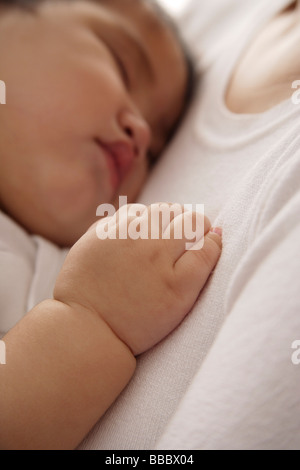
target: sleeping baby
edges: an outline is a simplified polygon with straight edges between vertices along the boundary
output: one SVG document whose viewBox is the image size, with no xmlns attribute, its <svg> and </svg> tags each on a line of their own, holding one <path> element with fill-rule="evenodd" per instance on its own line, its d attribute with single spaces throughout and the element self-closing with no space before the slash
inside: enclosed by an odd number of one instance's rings
<svg viewBox="0 0 300 470">
<path fill-rule="evenodd" d="M 118 215 L 113 222 L 118 229 L 125 223 L 125 230 L 136 217 L 129 212 L 153 165 L 174 134 L 189 103 L 192 87 L 192 66 L 182 42 L 170 20 L 153 1 L 143 0 L 0 0 L 0 78 L 6 85 L 6 103 L 0 106 L 1 139 L 0 144 L 0 195 L 1 213 L 25 229 L 28 236 L 37 235 L 61 247 L 71 247 L 54 286 L 53 297 L 38 304 L 1 338 L 6 348 L 6 365 L 0 365 L 0 411 L 1 417 L 0 448 L 35 449 L 75 448 L 122 391 L 134 374 L 137 356 L 156 345 L 179 325 L 191 309 L 217 262 L 221 252 L 221 228 L 212 228 L 208 219 L 202 215 L 204 238 L 193 250 L 186 250 L 186 237 L 175 237 L 175 228 L 189 220 L 197 224 L 200 217 L 190 211 L 171 216 L 166 226 L 159 218 L 159 238 L 146 240 L 129 238 L 100 240 L 97 235 L 96 210 L 99 204 L 110 203 L 118 209 L 117 201 L 122 194 L 128 198 L 126 222 Z M 158 205 L 143 210 L 140 217 L 150 217 Z M 171 237 L 163 237 L 166 229 Z"/>
</svg>

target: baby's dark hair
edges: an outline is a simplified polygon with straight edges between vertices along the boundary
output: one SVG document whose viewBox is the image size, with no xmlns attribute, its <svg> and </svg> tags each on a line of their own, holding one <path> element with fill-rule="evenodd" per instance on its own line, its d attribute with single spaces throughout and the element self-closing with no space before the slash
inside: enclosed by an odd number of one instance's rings
<svg viewBox="0 0 300 470">
<path fill-rule="evenodd" d="M 160 6 L 156 0 L 135 0 L 138 1 L 143 1 L 151 3 L 157 12 L 158 15 L 171 30 L 172 30 L 182 49 L 186 64 L 187 72 L 187 81 L 182 112 L 179 118 L 171 130 L 167 138 L 166 145 L 170 142 L 180 125 L 193 98 L 197 82 L 197 76 L 194 58 L 185 43 L 177 26 L 169 14 Z M 35 13 L 39 4 L 43 3 L 50 0 L 0 0 L 0 7 L 9 8 L 17 8 L 30 13 Z M 58 2 L 60 1 L 71 2 L 75 0 L 56 0 Z M 89 0 L 92 1 L 101 3 L 101 0 Z"/>
<path fill-rule="evenodd" d="M 171 130 L 166 143 L 168 144 L 178 129 L 189 107 L 194 96 L 198 79 L 194 57 L 183 39 L 179 29 L 171 17 L 156 0 L 142 0 L 145 1 L 151 2 L 157 12 L 158 15 L 173 32 L 177 40 L 181 47 L 185 61 L 186 65 L 187 73 L 187 81 L 182 112 L 177 121 Z"/>
</svg>

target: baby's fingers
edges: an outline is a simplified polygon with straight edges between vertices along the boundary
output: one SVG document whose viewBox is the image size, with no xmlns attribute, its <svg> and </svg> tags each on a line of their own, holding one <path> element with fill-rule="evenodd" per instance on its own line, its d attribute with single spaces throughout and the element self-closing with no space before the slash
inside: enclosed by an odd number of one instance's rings
<svg viewBox="0 0 300 470">
<path fill-rule="evenodd" d="M 190 212 L 185 212 L 174 218 L 167 228 L 164 232 L 163 237 L 168 240 L 167 245 L 169 253 L 170 253 L 174 263 L 186 252 L 188 246 L 191 245 L 198 246 L 194 244 L 198 239 L 203 245 L 203 236 L 208 232 L 211 227 L 211 224 L 208 218 L 202 214 L 188 211 Z"/>
<path fill-rule="evenodd" d="M 221 229 L 210 229 L 215 231 L 210 231 L 198 244 L 201 249 L 197 250 L 197 245 L 194 246 L 193 250 L 186 251 L 175 264 L 175 270 L 180 282 L 183 292 L 189 292 L 191 296 L 195 297 L 195 300 L 207 281 L 210 275 L 217 263 L 221 254 L 222 248 L 222 233 Z"/>
</svg>

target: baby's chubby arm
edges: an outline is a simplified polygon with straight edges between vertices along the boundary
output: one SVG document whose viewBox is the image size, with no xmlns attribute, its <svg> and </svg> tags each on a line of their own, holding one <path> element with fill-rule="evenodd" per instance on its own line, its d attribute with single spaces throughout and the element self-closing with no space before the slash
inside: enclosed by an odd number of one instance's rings
<svg viewBox="0 0 300 470">
<path fill-rule="evenodd" d="M 162 234 L 168 228 L 160 225 L 160 238 L 156 240 L 98 240 L 95 224 L 71 249 L 57 279 L 53 299 L 42 302 L 24 317 L 3 339 L 6 345 L 6 365 L 0 367 L 0 447 L 18 449 L 60 449 L 75 448 L 122 391 L 134 373 L 136 363 L 135 356 L 151 348 L 171 332 L 184 318 L 191 309 L 221 254 L 221 238 L 210 230 L 210 222 L 205 218 L 205 230 L 204 245 L 201 250 L 186 251 L 187 239 L 163 239 Z M 185 217 L 196 217 L 190 213 L 174 219 L 171 223 L 171 235 L 176 224 L 182 224 Z M 115 219 L 118 226 L 126 222 Z M 146 208 L 145 215 L 149 214 L 150 208 Z"/>
</svg>

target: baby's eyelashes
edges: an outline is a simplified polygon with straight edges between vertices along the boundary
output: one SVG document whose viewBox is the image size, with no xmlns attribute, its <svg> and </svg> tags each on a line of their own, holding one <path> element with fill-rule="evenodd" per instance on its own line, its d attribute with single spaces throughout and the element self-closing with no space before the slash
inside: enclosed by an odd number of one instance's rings
<svg viewBox="0 0 300 470">
<path fill-rule="evenodd" d="M 150 150 L 148 150 L 147 155 L 147 160 L 150 168 L 151 167 L 156 163 L 156 162 L 159 156 L 156 152 L 154 154 L 154 151 Z"/>
</svg>

